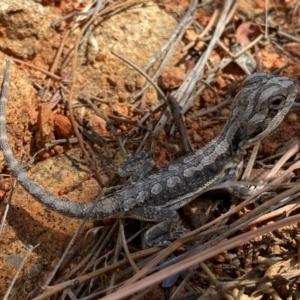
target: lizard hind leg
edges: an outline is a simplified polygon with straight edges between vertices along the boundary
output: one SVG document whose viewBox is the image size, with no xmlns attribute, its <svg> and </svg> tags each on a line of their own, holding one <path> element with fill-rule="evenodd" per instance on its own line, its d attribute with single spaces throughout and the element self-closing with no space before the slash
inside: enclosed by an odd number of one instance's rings
<svg viewBox="0 0 300 300">
<path fill-rule="evenodd" d="M 146 231 L 144 238 L 148 246 L 159 246 L 166 245 L 170 244 L 170 241 L 180 237 L 189 231 L 187 229 L 181 228 L 174 230 L 173 228 L 180 219 L 178 214 L 176 210 L 172 210 L 168 208 L 160 207 L 149 206 L 147 207 L 138 207 L 126 213 L 126 217 L 134 218 L 140 220 L 154 222 L 159 222 Z"/>
</svg>

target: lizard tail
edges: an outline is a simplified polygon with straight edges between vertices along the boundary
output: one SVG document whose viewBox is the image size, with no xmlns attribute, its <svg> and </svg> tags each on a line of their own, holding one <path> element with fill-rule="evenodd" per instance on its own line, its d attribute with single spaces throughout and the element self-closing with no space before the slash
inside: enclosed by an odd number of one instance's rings
<svg viewBox="0 0 300 300">
<path fill-rule="evenodd" d="M 2 86 L 0 109 L 0 146 L 2 149 L 4 157 L 10 168 L 13 174 L 25 190 L 38 201 L 49 208 L 57 212 L 72 217 L 81 218 L 90 217 L 88 218 L 101 219 L 111 216 L 114 211 L 109 198 L 105 198 L 101 201 L 86 203 L 82 203 L 70 202 L 55 196 L 51 194 L 38 185 L 28 177 L 24 169 L 15 158 L 9 145 L 7 137 L 5 115 L 7 102 L 8 86 L 10 71 L 10 60 L 6 59 L 6 68 Z M 97 200 L 99 200 L 99 196 Z"/>
</svg>

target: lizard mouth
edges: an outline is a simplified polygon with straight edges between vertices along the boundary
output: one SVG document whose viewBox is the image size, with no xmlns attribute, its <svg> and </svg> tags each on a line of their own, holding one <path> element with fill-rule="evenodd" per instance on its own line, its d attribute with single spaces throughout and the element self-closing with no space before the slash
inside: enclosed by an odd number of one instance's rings
<svg viewBox="0 0 300 300">
<path fill-rule="evenodd" d="M 257 140 L 260 140 L 260 136 L 264 135 L 264 131 L 266 131 L 261 127 L 257 127 L 255 131 L 251 134 L 249 135 L 247 140 L 245 141 L 241 147 L 242 149 L 246 149 L 253 145 Z"/>
</svg>

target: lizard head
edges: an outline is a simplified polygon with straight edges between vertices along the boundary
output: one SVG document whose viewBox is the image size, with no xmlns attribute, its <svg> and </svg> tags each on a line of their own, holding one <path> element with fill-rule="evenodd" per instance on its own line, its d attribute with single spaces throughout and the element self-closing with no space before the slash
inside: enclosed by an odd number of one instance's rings
<svg viewBox="0 0 300 300">
<path fill-rule="evenodd" d="M 234 118 L 238 119 L 241 129 L 243 144 L 239 147 L 247 148 L 256 142 L 262 140 L 267 136 L 279 125 L 293 104 L 298 92 L 298 86 L 295 81 L 287 77 L 282 77 L 264 73 L 257 73 L 248 77 L 244 82 L 241 91 L 238 93 L 233 102 L 233 109 L 232 114 Z"/>
</svg>

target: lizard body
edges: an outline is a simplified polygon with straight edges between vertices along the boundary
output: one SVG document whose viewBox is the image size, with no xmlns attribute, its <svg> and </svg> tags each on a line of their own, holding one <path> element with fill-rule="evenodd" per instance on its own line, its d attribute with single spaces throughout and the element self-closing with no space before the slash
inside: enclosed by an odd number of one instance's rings
<svg viewBox="0 0 300 300">
<path fill-rule="evenodd" d="M 231 169 L 242 164 L 244 150 L 257 141 L 264 139 L 280 123 L 291 107 L 297 95 L 298 86 L 292 79 L 264 73 L 257 73 L 247 77 L 240 92 L 236 96 L 232 104 L 232 112 L 222 132 L 203 148 L 193 151 L 150 173 L 138 181 L 125 187 L 111 195 L 97 198 L 96 202 L 84 203 L 71 202 L 52 195 L 29 178 L 23 168 L 15 158 L 8 143 L 6 130 L 5 115 L 7 100 L 10 64 L 8 59 L 2 88 L 0 108 L 0 144 L 5 158 L 13 174 L 28 193 L 41 203 L 53 210 L 70 217 L 83 218 L 87 216 L 91 219 L 101 219 L 109 217 L 128 217 L 155 222 L 159 222 L 146 232 L 145 237 L 147 244 L 151 245 L 163 243 L 171 234 L 172 228 L 179 218 L 177 210 L 182 207 L 213 186 L 227 179 Z"/>
</svg>

